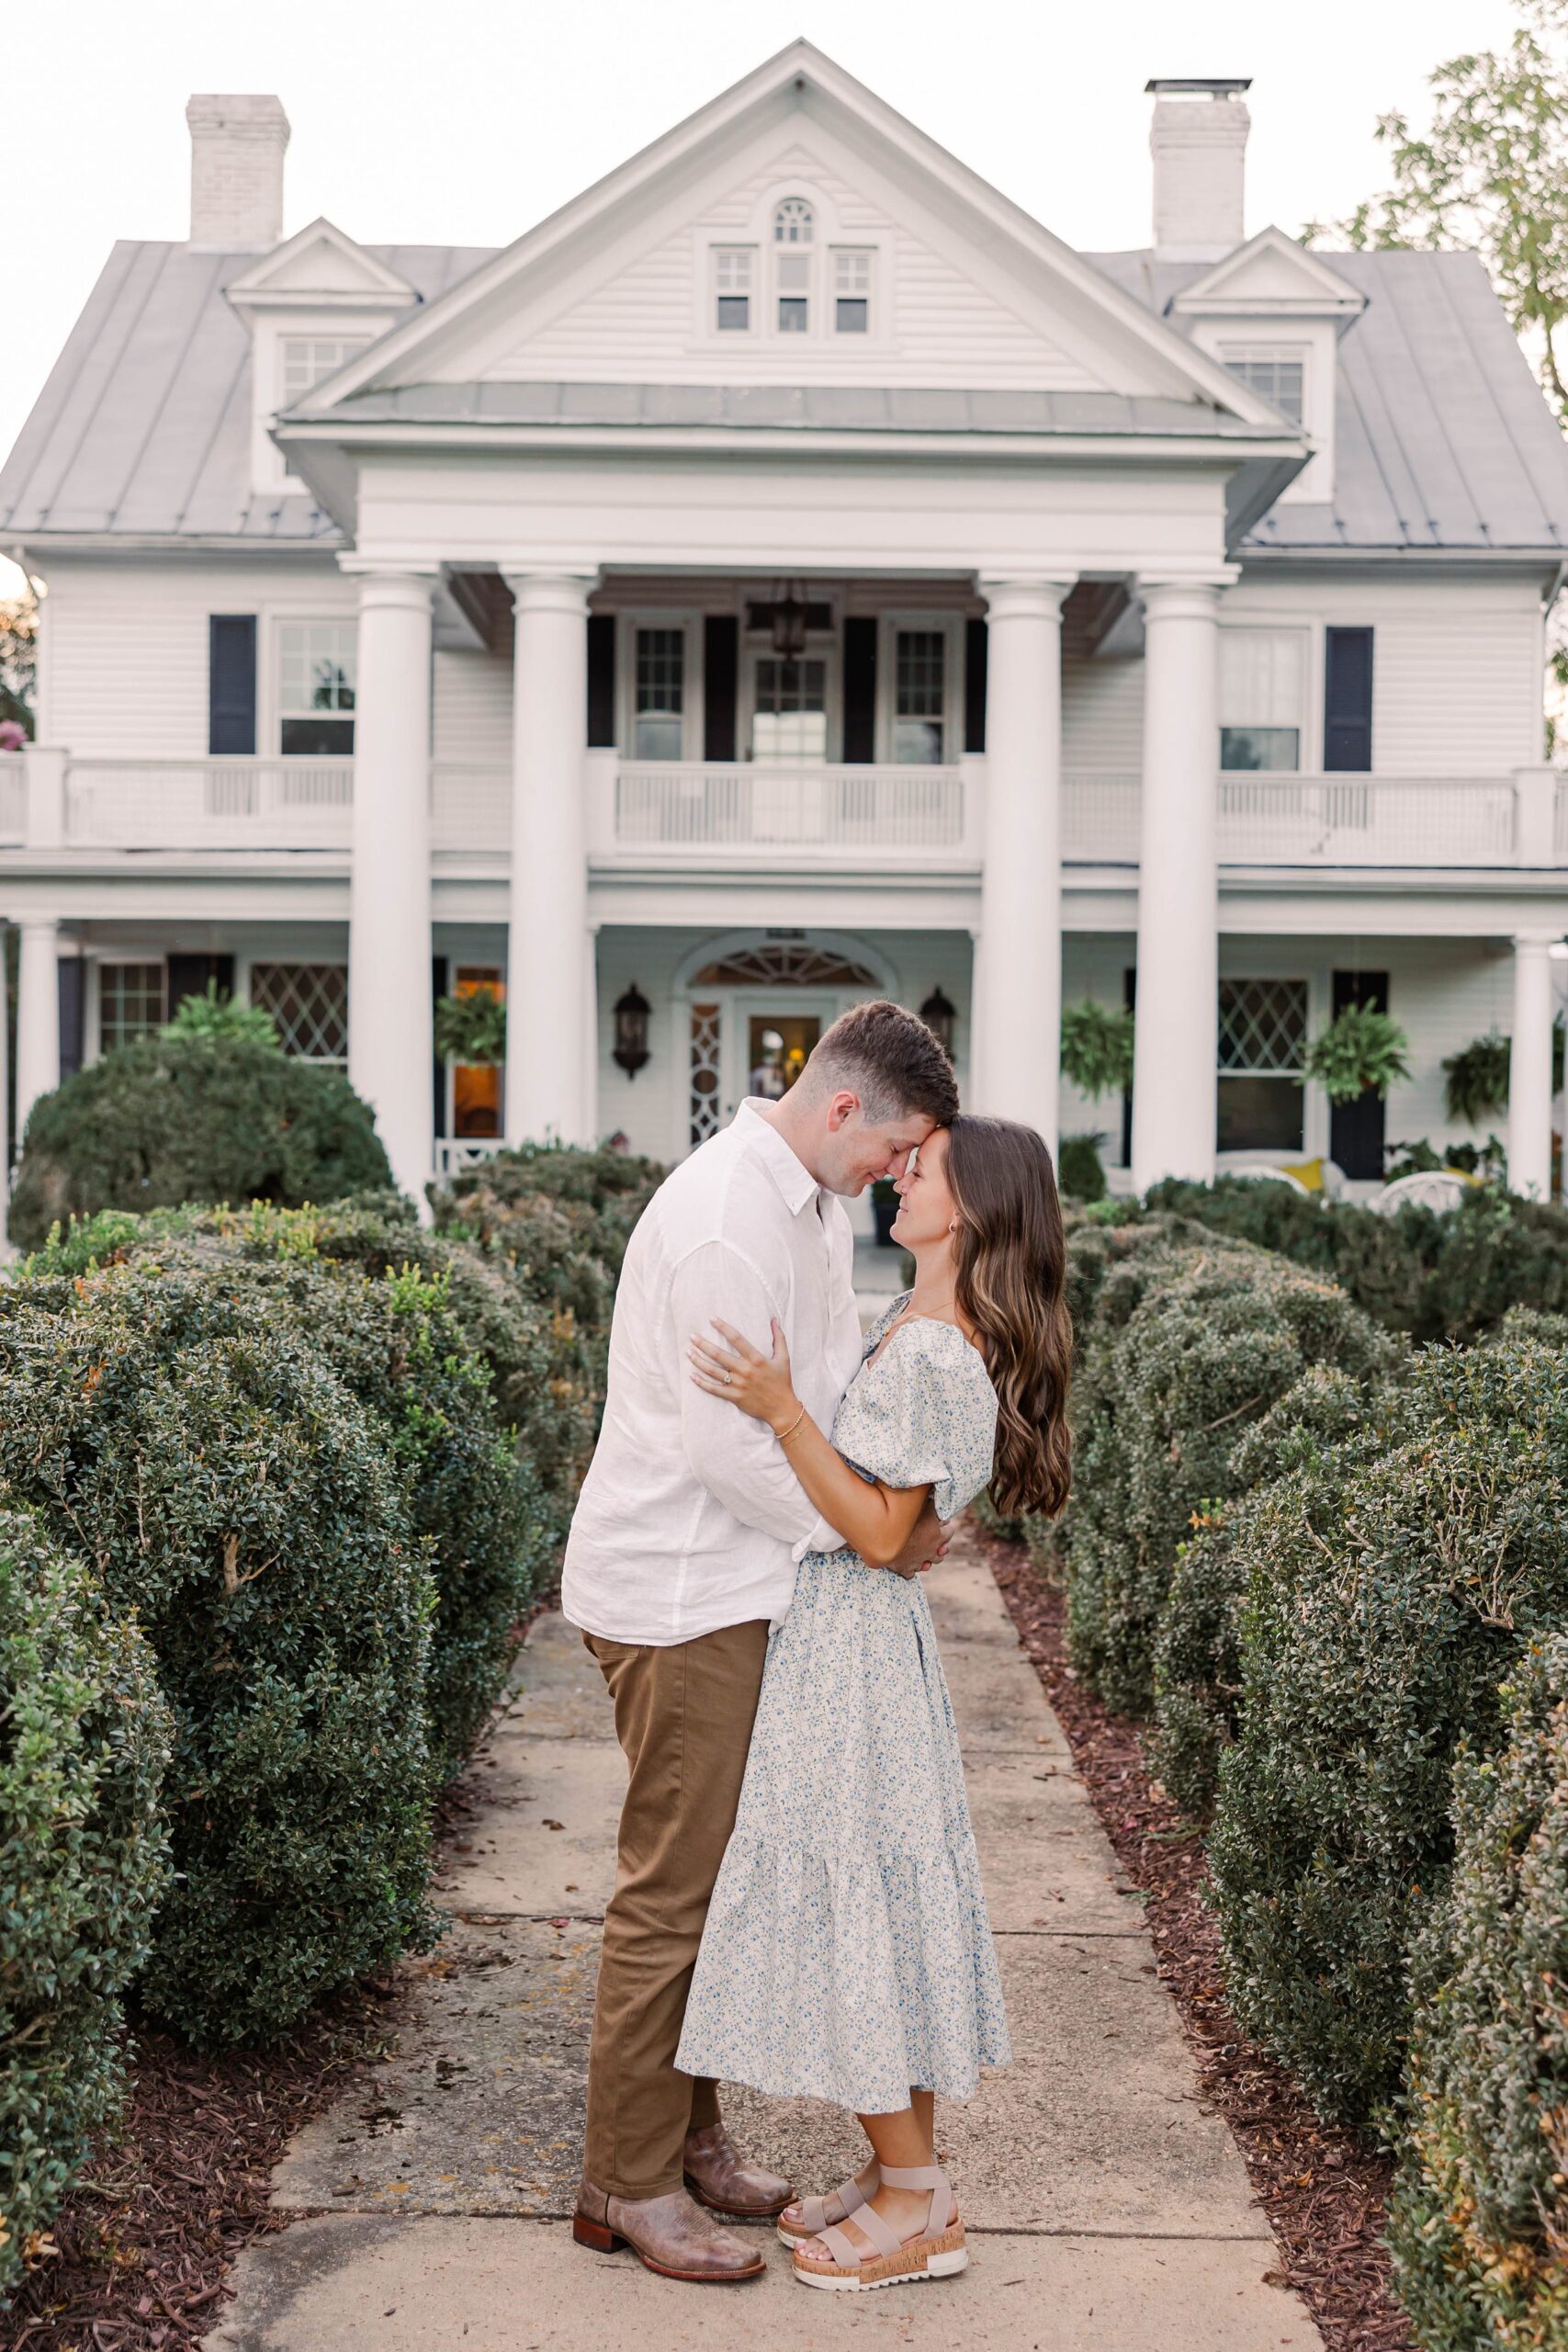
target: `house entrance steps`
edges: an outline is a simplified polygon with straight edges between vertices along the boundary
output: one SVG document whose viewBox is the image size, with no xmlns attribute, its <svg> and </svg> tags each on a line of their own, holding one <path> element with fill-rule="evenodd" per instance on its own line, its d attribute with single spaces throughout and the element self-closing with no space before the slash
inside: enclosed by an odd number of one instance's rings
<svg viewBox="0 0 1568 2352">
<path fill-rule="evenodd" d="M 389 2059 L 295 2140 L 275 2177 L 274 2203 L 292 2224 L 246 2249 L 237 2267 L 237 2299 L 207 2343 L 229 2352 L 564 2352 L 571 2347 L 793 2352 L 886 2336 L 898 2344 L 1014 2352 L 1314 2352 L 1320 2338 L 1293 2294 L 1264 2282 L 1277 2255 L 1224 2123 L 1198 2106 L 1196 2075 L 1173 2007 L 1155 1977 L 1147 1933 L 977 1547 L 964 1532 L 930 1585 L 961 1735 L 1015 2045 L 1014 2067 L 987 2079 L 970 2107 L 939 2109 L 939 2139 L 968 2220 L 972 2265 L 962 2280 L 832 2301 L 796 2290 L 773 2230 L 758 2230 L 770 2276 L 753 2284 L 708 2291 L 652 2278 L 627 2252 L 601 2257 L 571 2243 L 592 1991 L 624 1771 L 602 1685 L 576 1634 L 554 1612 L 536 1622 L 507 1705 L 468 1779 L 478 1810 L 436 1887 L 454 1921 L 439 1951 L 412 1963 L 417 1992 Z M 726 2110 L 749 2149 L 808 2188 L 825 2188 L 860 2160 L 857 2128 L 827 2108 L 733 2092 Z"/>
</svg>

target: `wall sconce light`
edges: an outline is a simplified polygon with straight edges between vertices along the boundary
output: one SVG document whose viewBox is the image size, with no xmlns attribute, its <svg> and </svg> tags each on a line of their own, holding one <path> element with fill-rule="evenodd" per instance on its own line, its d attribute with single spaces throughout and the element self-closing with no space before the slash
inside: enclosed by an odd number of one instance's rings
<svg viewBox="0 0 1568 2352">
<path fill-rule="evenodd" d="M 634 982 L 615 1005 L 615 1041 L 612 1057 L 631 1080 L 649 1060 L 648 1029 L 651 1007 Z"/>
<path fill-rule="evenodd" d="M 956 1017 L 956 1010 L 938 985 L 919 1010 L 920 1018 L 934 1035 L 949 1060 L 953 1060 Z"/>
</svg>

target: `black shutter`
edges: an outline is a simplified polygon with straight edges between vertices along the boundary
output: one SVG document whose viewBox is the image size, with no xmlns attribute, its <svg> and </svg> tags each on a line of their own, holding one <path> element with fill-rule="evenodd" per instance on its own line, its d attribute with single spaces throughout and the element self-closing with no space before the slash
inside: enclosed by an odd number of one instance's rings
<svg viewBox="0 0 1568 2352">
<path fill-rule="evenodd" d="M 1130 1084 L 1123 1091 L 1122 1102 L 1122 1130 L 1121 1142 L 1122 1164 L 1130 1169 L 1132 1158 L 1133 1088 Z M 1136 967 L 1126 967 L 1123 976 L 1123 997 L 1125 1009 L 1135 1012 L 1136 981 Z"/>
<path fill-rule="evenodd" d="M 615 663 L 616 621 L 615 615 L 590 615 L 587 623 L 587 742 L 590 747 L 614 748 L 615 744 Z"/>
<path fill-rule="evenodd" d="M 842 757 L 846 763 L 873 763 L 875 758 L 875 717 L 878 622 L 874 616 L 847 616 L 844 624 Z"/>
<path fill-rule="evenodd" d="M 433 1133 L 437 1138 L 445 1135 L 446 1115 L 446 1068 L 438 1052 L 434 1059 Z M 438 1004 L 448 991 L 448 965 L 446 957 L 436 956 L 432 958 L 433 1005 Z"/>
<path fill-rule="evenodd" d="M 60 1046 L 60 1074 L 62 1081 L 76 1073 L 82 1068 L 84 1048 L 85 964 L 80 956 L 59 958 L 57 965 Z"/>
<path fill-rule="evenodd" d="M 219 990 L 231 995 L 234 983 L 234 957 L 228 954 L 171 954 L 167 960 L 168 1014 L 171 1018 L 186 998 L 204 995 L 209 980 L 216 982 Z"/>
<path fill-rule="evenodd" d="M 707 615 L 704 624 L 704 761 L 733 763 L 737 757 L 739 662 L 739 622 L 736 615 Z"/>
<path fill-rule="evenodd" d="M 213 615 L 209 616 L 209 750 L 211 754 L 251 755 L 256 751 L 256 617 L 249 615 Z"/>
<path fill-rule="evenodd" d="M 1372 717 L 1373 630 L 1370 628 L 1328 627 L 1325 631 L 1325 771 L 1334 772 L 1370 772 L 1371 766 Z"/>
<path fill-rule="evenodd" d="M 986 729 L 988 651 L 988 626 L 984 618 L 970 618 L 965 626 L 964 725 L 964 747 L 966 752 L 983 753 L 986 747 Z"/>
<path fill-rule="evenodd" d="M 1349 1179 L 1382 1181 L 1384 1171 L 1386 1128 L 1386 1101 L 1369 1089 L 1352 1101 L 1330 1105 L 1330 1157 Z M 1389 976 L 1386 972 L 1335 971 L 1332 975 L 1332 1012 L 1335 1016 L 1351 1005 L 1388 1011 Z"/>
</svg>

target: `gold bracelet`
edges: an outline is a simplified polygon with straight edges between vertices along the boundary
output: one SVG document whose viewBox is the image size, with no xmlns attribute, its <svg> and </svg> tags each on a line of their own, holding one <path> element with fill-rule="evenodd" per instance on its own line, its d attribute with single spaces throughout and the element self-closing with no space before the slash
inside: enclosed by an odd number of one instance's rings
<svg viewBox="0 0 1568 2352">
<path fill-rule="evenodd" d="M 806 1407 L 802 1405 L 800 1411 L 787 1430 L 782 1432 L 775 1431 L 775 1436 L 781 1444 L 786 1442 L 798 1428 L 806 1417 Z"/>
</svg>

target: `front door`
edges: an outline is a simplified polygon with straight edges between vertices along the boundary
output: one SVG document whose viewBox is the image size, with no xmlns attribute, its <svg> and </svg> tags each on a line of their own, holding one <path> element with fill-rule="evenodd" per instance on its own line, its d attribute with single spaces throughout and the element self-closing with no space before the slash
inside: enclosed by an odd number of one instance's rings
<svg viewBox="0 0 1568 2352">
<path fill-rule="evenodd" d="M 775 1101 L 793 1088 L 818 1040 L 838 1013 L 837 999 L 807 990 L 771 989 L 765 992 L 738 991 L 725 1023 L 726 1117 L 742 1099 L 754 1095 Z"/>
</svg>

